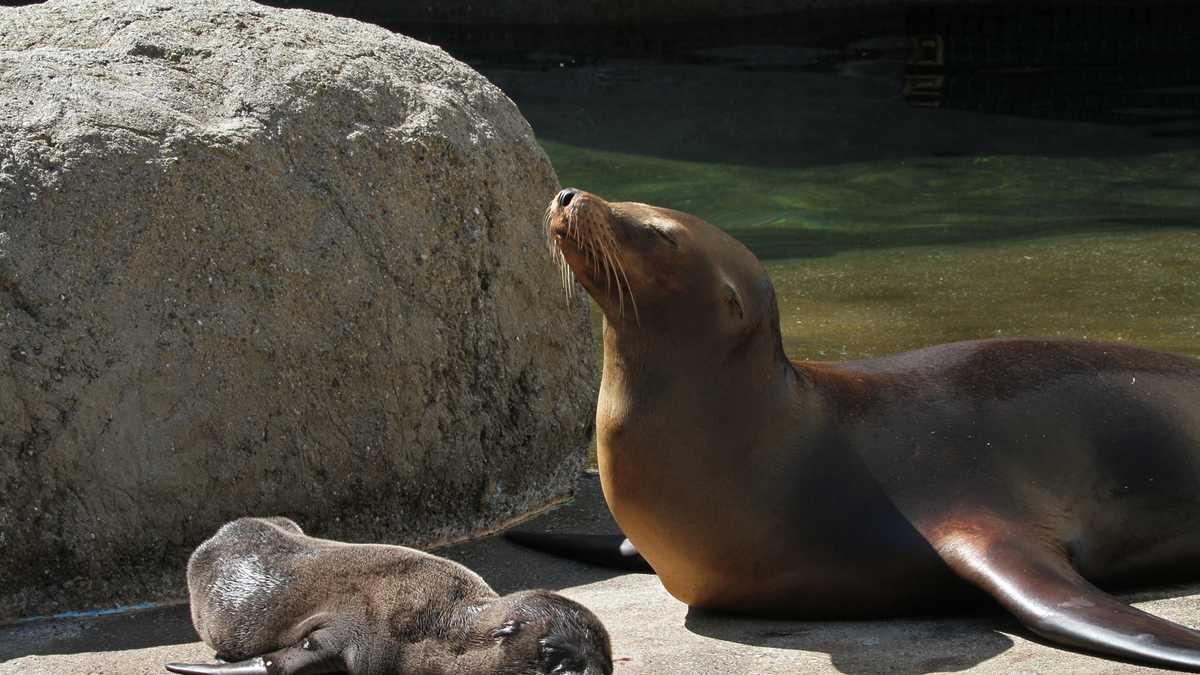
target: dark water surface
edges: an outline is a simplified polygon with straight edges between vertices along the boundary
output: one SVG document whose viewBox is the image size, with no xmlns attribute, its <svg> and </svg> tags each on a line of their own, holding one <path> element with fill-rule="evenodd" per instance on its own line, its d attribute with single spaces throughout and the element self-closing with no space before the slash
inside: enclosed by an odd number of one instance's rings
<svg viewBox="0 0 1200 675">
<path fill-rule="evenodd" d="M 952 340 L 1018 335 L 1078 337 L 1119 341 L 1200 356 L 1200 84 L 1189 84 L 1168 66 L 1079 75 L 1092 78 L 1090 104 L 1017 87 L 996 103 L 954 101 L 948 86 L 932 108 L 913 94 L 913 42 L 902 36 L 869 39 L 835 49 L 765 47 L 716 49 L 691 63 L 632 60 L 589 64 L 483 65 L 483 72 L 514 99 L 531 123 L 564 184 L 586 189 L 611 200 L 646 202 L 692 212 L 734 234 L 763 260 L 777 287 L 786 347 L 793 358 L 834 359 L 880 355 Z"/>
<path fill-rule="evenodd" d="M 558 171 L 561 182 L 619 201 L 642 201 L 695 213 L 732 233 L 764 260 L 778 290 L 785 343 L 792 357 L 824 359 L 879 355 L 946 341 L 1004 335 L 1057 336 L 1115 340 L 1200 356 L 1200 2 L 1185 0 L 1049 0 L 1035 3 L 980 0 L 863 0 L 845 3 L 802 0 L 730 3 L 390 3 L 378 1 L 269 0 L 273 3 L 351 15 L 442 46 L 484 73 L 521 107 Z"/>
</svg>

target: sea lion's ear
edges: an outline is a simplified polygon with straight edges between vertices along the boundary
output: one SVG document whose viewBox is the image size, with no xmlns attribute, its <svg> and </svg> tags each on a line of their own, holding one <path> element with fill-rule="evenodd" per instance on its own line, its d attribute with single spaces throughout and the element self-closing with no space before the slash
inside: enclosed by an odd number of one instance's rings
<svg viewBox="0 0 1200 675">
<path fill-rule="evenodd" d="M 733 315 L 740 319 L 744 318 L 744 310 L 742 300 L 736 288 L 730 282 L 725 282 L 722 292 L 723 303 Z"/>
</svg>

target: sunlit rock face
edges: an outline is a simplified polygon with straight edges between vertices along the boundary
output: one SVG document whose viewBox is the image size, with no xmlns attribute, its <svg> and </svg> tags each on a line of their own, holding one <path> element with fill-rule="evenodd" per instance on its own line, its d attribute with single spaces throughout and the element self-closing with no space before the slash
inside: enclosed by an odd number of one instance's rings
<svg viewBox="0 0 1200 675">
<path fill-rule="evenodd" d="M 597 372 L 585 304 L 566 305 L 543 241 L 541 214 L 558 181 L 518 109 L 484 78 L 435 47 L 350 20 L 232 0 L 160 2 L 73 0 L 0 10 L 0 580 L 0 618 L 183 595 L 181 567 L 189 550 L 218 524 L 241 515 L 291 515 L 322 535 L 421 545 L 483 531 L 566 494 L 582 464 L 591 429 Z"/>
</svg>

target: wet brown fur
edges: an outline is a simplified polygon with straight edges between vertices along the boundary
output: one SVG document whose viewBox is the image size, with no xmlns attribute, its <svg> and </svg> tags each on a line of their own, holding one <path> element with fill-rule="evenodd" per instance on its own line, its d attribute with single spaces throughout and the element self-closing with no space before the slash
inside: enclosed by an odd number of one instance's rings
<svg viewBox="0 0 1200 675">
<path fill-rule="evenodd" d="M 476 573 L 453 561 L 401 546 L 344 543 L 306 536 L 294 522 L 283 518 L 243 518 L 227 524 L 196 549 L 188 563 L 188 581 L 193 622 L 200 637 L 225 660 L 238 661 L 263 656 L 267 673 L 283 672 L 318 647 L 328 653 L 321 669 L 298 665 L 295 673 L 326 672 L 341 668 L 352 675 L 378 675 L 413 672 L 434 675 L 565 673 L 611 675 L 612 669 L 608 634 L 595 615 L 579 604 L 549 591 L 527 591 L 499 597 Z"/>
</svg>

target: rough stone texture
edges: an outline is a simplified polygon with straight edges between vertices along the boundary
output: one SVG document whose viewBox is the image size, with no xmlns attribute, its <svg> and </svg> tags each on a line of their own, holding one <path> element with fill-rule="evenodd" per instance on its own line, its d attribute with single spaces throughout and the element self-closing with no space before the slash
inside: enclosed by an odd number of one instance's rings
<svg viewBox="0 0 1200 675">
<path fill-rule="evenodd" d="M 598 376 L 585 303 L 566 307 L 543 243 L 541 212 L 558 183 L 525 120 L 501 91 L 439 49 L 356 21 L 232 0 L 194 2 L 71 0 L 0 11 L 0 618 L 184 595 L 181 569 L 189 550 L 224 521 L 244 514 L 287 514 L 330 536 L 424 545 L 485 530 L 566 494 L 584 461 Z"/>
<path fill-rule="evenodd" d="M 1001 612 L 919 619 L 832 622 L 761 620 L 742 617 L 690 614 L 685 606 L 669 596 L 655 576 L 617 573 L 531 552 L 498 538 L 487 538 L 443 550 L 439 553 L 473 567 L 500 593 L 537 586 L 553 588 L 593 609 L 612 634 L 616 675 L 793 675 L 814 673 L 897 674 L 960 672 L 982 675 L 1037 674 L 1041 675 L 1110 674 L 1130 675 L 1169 672 L 1139 665 L 1115 662 L 1034 641 L 1015 621 Z M 193 632 L 186 604 L 115 616 L 39 622 L 0 629 L 0 675 L 60 675 L 64 673 L 160 674 L 162 662 L 206 660 L 212 655 Z M 530 524 L 532 528 L 559 531 L 615 531 L 594 477 L 582 481 L 577 501 Z M 1132 598 L 1141 609 L 1189 626 L 1200 626 L 1200 586 L 1190 585 Z"/>
</svg>

